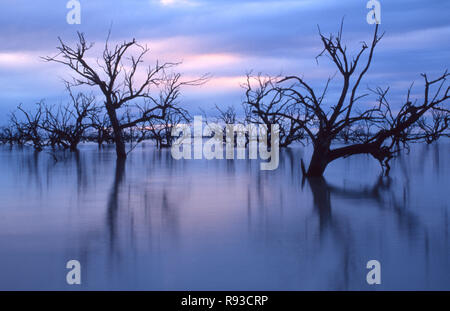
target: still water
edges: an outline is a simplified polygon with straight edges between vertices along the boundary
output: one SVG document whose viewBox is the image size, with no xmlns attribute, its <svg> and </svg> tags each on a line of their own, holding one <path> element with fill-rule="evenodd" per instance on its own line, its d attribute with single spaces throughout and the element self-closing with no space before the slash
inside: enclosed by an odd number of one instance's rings
<svg viewBox="0 0 450 311">
<path fill-rule="evenodd" d="M 391 178 L 379 177 L 380 169 L 376 161 L 364 155 L 339 160 L 329 166 L 323 180 L 302 181 L 300 159 L 309 159 L 310 150 L 297 147 L 282 151 L 279 168 L 274 171 L 260 171 L 258 160 L 172 160 L 169 149 L 160 151 L 147 144 L 137 148 L 131 153 L 124 166 L 116 163 L 114 149 L 109 147 L 99 151 L 96 146 L 82 145 L 78 153 L 61 152 L 53 156 L 45 152 L 36 155 L 31 149 L 0 146 L 0 289 L 53 290 L 95 289 L 106 290 L 379 290 L 450 289 L 450 243 L 449 234 L 450 212 L 450 142 L 433 145 L 417 145 L 392 163 Z M 81 262 L 81 285 L 66 285 L 66 263 L 73 258 Z M 368 285 L 366 281 L 366 263 L 373 258 L 381 263 L 381 285 Z"/>
</svg>

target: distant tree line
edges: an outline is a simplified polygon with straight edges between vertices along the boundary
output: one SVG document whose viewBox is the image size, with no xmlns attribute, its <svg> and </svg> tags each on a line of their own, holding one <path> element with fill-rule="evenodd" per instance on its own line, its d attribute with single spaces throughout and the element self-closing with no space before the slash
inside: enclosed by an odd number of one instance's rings
<svg viewBox="0 0 450 311">
<path fill-rule="evenodd" d="M 0 143 L 21 146 L 27 145 L 31 146 L 37 151 L 41 151 L 46 147 L 66 149 L 72 151 L 76 151 L 79 144 L 83 142 L 95 142 L 100 148 L 105 144 L 115 144 L 114 132 L 108 115 L 103 106 L 98 104 L 93 94 L 73 93 L 71 86 L 66 84 L 69 99 L 66 103 L 58 104 L 49 104 L 44 101 L 37 102 L 31 109 L 25 109 L 21 104 L 10 114 L 8 125 L 0 128 Z M 168 108 L 164 116 L 157 118 L 150 118 L 144 122 L 122 130 L 123 141 L 130 144 L 129 152 L 140 142 L 148 139 L 155 141 L 158 148 L 171 146 L 173 139 L 170 134 L 172 127 L 180 123 L 190 122 L 190 115 L 181 108 L 176 109 Z M 122 114 L 117 116 L 119 122 L 126 123 L 132 122 L 139 110 L 133 111 L 132 107 L 128 107 Z"/>
</svg>

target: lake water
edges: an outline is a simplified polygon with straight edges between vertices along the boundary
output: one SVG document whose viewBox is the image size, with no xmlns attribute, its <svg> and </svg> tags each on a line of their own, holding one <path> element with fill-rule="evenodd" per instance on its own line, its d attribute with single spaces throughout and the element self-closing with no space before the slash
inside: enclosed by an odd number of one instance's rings
<svg viewBox="0 0 450 311">
<path fill-rule="evenodd" d="M 61 152 L 54 157 L 46 152 L 35 154 L 31 149 L 0 146 L 0 289 L 55 290 L 93 289 L 106 290 L 383 290 L 450 289 L 450 243 L 449 234 L 450 212 L 450 143 L 444 142 L 434 145 L 414 145 L 409 154 L 404 154 L 392 162 L 391 178 L 381 178 L 378 162 L 364 155 L 339 160 L 329 166 L 323 179 L 302 182 L 300 158 L 309 159 L 310 150 L 297 147 L 282 151 L 279 169 L 272 171 L 260 171 L 258 160 L 172 160 L 169 150 L 159 151 L 149 144 L 138 147 L 130 155 L 124 167 L 116 165 L 114 149 L 110 147 L 100 151 L 93 145 L 82 145 L 79 153 Z M 66 282 L 66 262 L 76 258 L 81 264 L 82 285 L 69 286 Z M 367 285 L 367 262 L 373 258 L 381 263 L 381 285 Z"/>
</svg>

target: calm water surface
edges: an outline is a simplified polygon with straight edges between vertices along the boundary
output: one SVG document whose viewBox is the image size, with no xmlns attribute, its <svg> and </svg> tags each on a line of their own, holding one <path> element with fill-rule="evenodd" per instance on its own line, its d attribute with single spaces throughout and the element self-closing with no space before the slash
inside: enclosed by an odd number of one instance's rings
<svg viewBox="0 0 450 311">
<path fill-rule="evenodd" d="M 365 155 L 338 160 L 327 169 L 325 179 L 301 182 L 300 158 L 309 159 L 310 150 L 299 147 L 283 151 L 276 171 L 260 171 L 258 161 L 240 160 L 172 160 L 169 150 L 158 151 L 148 144 L 134 150 L 123 166 L 116 163 L 114 149 L 109 148 L 99 151 L 96 146 L 81 145 L 79 153 L 57 153 L 58 162 L 48 153 L 35 154 L 31 149 L 0 147 L 0 289 L 44 289 L 71 290 L 75 289 L 180 290 L 375 290 L 450 289 L 450 242 L 449 238 L 450 208 L 450 143 L 444 142 L 438 145 L 415 145 L 410 152 L 393 161 L 391 178 L 381 178 L 378 162 Z M 81 262 L 82 283 L 79 287 L 66 285 L 66 261 L 76 259 Z M 381 262 L 382 285 L 370 286 L 366 283 L 366 262 L 374 258 Z"/>
</svg>

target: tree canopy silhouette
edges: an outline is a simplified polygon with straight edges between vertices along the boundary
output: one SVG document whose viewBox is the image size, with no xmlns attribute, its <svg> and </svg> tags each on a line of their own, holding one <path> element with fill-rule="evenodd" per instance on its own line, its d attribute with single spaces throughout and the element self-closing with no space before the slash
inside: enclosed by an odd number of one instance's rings
<svg viewBox="0 0 450 311">
<path fill-rule="evenodd" d="M 450 120 L 450 111 L 448 106 L 449 92 L 448 79 L 449 75 L 448 71 L 431 80 L 426 74 L 422 74 L 424 81 L 423 99 L 412 100 L 410 86 L 404 103 L 392 105 L 388 99 L 388 89 L 378 88 L 371 90 L 376 96 L 376 104 L 368 106 L 360 101 L 370 94 L 359 94 L 359 88 L 372 63 L 374 51 L 384 34 L 379 35 L 377 23 L 370 45 L 364 42 L 355 56 L 351 57 L 342 41 L 342 23 L 338 34 L 326 36 L 318 29 L 323 48 L 318 57 L 326 55 L 330 58 L 342 79 L 337 100 L 326 97 L 332 78 L 328 78 L 321 91 L 316 90 L 300 76 L 293 75 L 280 78 L 272 78 L 269 82 L 245 85 L 248 104 L 256 114 L 263 110 L 266 117 L 275 116 L 284 118 L 292 123 L 292 128 L 305 133 L 312 142 L 314 148 L 308 169 L 302 164 L 304 175 L 309 177 L 322 176 L 328 164 L 337 159 L 359 154 L 369 154 L 379 161 L 385 173 L 388 174 L 390 169 L 389 161 L 403 149 L 408 147 L 408 142 L 423 141 L 429 143 L 436 140 L 443 135 L 448 135 L 447 131 Z M 334 144 L 340 140 L 344 133 L 352 143 L 339 147 Z M 259 96 L 248 96 L 248 94 L 256 94 Z"/>
<path fill-rule="evenodd" d="M 167 71 L 176 67 L 179 63 L 157 63 L 153 66 L 148 66 L 146 72 L 140 76 L 140 66 L 149 50 L 147 46 L 139 45 L 135 39 L 116 44 L 113 48 L 109 45 L 109 34 L 103 50 L 102 56 L 93 63 L 88 54 L 89 50 L 93 47 L 93 43 L 87 43 L 83 33 L 78 32 L 78 42 L 75 46 L 71 47 L 58 38 L 60 44 L 57 48 L 59 52 L 56 56 L 44 57 L 46 61 L 60 63 L 70 68 L 75 74 L 70 85 L 75 86 L 84 85 L 98 87 L 103 97 L 104 105 L 112 128 L 118 158 L 126 158 L 127 154 L 124 139 L 124 130 L 157 119 L 164 120 L 168 111 L 176 111 L 183 114 L 183 110 L 179 106 L 177 100 L 182 86 L 190 86 L 201 85 L 207 81 L 206 75 L 194 80 L 183 81 L 179 73 L 171 74 Z M 123 120 L 118 117 L 118 109 L 129 109 L 132 105 L 136 113 L 132 119 Z M 159 89 L 161 85 L 163 89 Z"/>
</svg>

